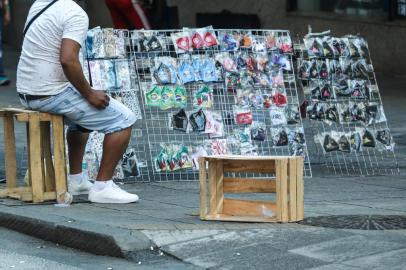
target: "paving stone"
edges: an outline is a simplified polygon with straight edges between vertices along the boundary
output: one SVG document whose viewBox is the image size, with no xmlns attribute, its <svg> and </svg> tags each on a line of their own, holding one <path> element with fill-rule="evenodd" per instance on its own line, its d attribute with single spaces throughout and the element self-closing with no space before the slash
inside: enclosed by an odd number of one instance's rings
<svg viewBox="0 0 406 270">
<path fill-rule="evenodd" d="M 406 267 L 406 249 L 398 249 L 400 250 L 395 250 L 387 252 L 364 257 L 353 260 L 342 262 L 346 265 L 349 265 L 359 267 L 365 269 L 376 270 L 380 269 L 391 270 L 404 270 Z"/>
<path fill-rule="evenodd" d="M 352 236 L 328 241 L 291 250 L 291 252 L 314 258 L 328 262 L 342 262 L 362 257 L 406 247 L 406 243 L 402 244 L 393 242 L 373 240 L 361 235 Z"/>
</svg>

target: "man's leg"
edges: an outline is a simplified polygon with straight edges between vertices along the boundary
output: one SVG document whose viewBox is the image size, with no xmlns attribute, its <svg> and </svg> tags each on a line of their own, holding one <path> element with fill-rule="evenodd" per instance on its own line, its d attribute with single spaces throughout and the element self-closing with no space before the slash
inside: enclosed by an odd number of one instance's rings
<svg viewBox="0 0 406 270">
<path fill-rule="evenodd" d="M 121 131 L 108 134 L 105 136 L 103 144 L 103 152 L 102 159 L 100 164 L 100 168 L 96 181 L 107 181 L 111 180 L 114 174 L 115 169 L 119 161 L 122 157 L 129 143 L 132 128 L 130 127 Z"/>
<path fill-rule="evenodd" d="M 68 151 L 69 159 L 69 169 L 71 175 L 79 174 L 82 173 L 82 168 L 83 158 L 86 146 L 87 141 L 89 136 L 89 133 L 79 132 L 81 131 L 75 130 L 69 130 L 67 134 Z"/>
<path fill-rule="evenodd" d="M 69 189 L 72 195 L 86 194 L 93 185 L 88 179 L 86 175 L 82 173 L 82 166 L 84 154 L 89 134 L 88 132 L 83 132 L 78 130 L 74 130 L 68 129 L 67 138 L 68 147 L 69 165 L 68 185 Z"/>
<path fill-rule="evenodd" d="M 115 169 L 119 161 L 122 157 L 129 143 L 132 128 L 130 127 L 120 131 L 109 133 L 105 136 L 103 144 L 103 154 L 97 179 L 94 185 L 89 192 L 89 201 L 97 203 L 130 203 L 138 201 L 138 195 L 129 193 L 123 190 L 114 183 L 112 179 Z"/>
</svg>

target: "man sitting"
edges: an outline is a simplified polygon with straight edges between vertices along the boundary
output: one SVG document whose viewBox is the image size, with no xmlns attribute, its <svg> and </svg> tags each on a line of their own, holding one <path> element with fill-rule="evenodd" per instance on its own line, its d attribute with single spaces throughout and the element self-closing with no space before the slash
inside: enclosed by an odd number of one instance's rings
<svg viewBox="0 0 406 270">
<path fill-rule="evenodd" d="M 45 112 L 64 115 L 68 128 L 67 137 L 69 156 L 70 173 L 68 177 L 68 183 L 69 191 L 74 194 L 89 193 L 89 201 L 97 203 L 129 203 L 138 201 L 138 196 L 127 192 L 118 187 L 112 180 L 115 169 L 129 143 L 132 126 L 136 120 L 135 115 L 126 107 L 114 99 L 110 99 L 103 91 L 92 89 L 85 78 L 79 59 L 79 51 L 86 37 L 89 21 L 87 14 L 74 0 L 36 0 L 30 9 L 27 20 L 22 50 L 17 72 L 17 89 L 22 103 L 26 108 Z M 103 145 L 103 154 L 98 174 L 94 185 L 82 175 L 82 162 L 87 141 L 90 131 L 97 131 L 105 134 Z"/>
</svg>

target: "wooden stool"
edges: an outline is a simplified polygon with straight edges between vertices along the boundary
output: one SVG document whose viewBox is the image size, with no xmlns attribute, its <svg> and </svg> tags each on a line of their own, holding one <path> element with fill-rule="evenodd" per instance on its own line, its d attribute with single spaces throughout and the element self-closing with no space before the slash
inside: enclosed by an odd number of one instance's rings
<svg viewBox="0 0 406 270">
<path fill-rule="evenodd" d="M 303 220 L 304 216 L 303 197 L 303 170 L 304 162 L 302 157 L 254 157 L 232 156 L 209 156 L 199 158 L 200 198 L 200 219 L 205 220 L 249 222 L 293 222 Z M 223 197 L 225 193 L 276 193 L 276 201 L 264 201 L 242 200 L 227 198 Z M 224 177 L 228 173 L 252 173 L 271 174 L 276 177 L 254 178 L 244 178 Z"/>
<path fill-rule="evenodd" d="M 4 120 L 5 163 L 7 187 L 4 190 L 0 190 L 0 198 L 8 197 L 24 201 L 28 201 L 36 203 L 52 200 L 56 200 L 57 196 L 61 196 L 67 192 L 67 180 L 65 156 L 64 129 L 63 116 L 20 109 L 7 108 L 0 110 L 0 115 Z M 21 187 L 17 187 L 17 173 L 16 150 L 14 127 L 14 117 L 17 121 L 27 123 L 27 142 L 28 158 L 29 186 Z M 51 124 L 52 126 L 53 160 L 51 149 Z"/>
</svg>

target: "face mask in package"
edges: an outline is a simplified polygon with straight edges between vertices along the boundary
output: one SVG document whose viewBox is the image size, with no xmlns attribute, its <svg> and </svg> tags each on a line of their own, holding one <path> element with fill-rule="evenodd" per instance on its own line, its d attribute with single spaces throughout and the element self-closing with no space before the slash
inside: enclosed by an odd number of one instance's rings
<svg viewBox="0 0 406 270">
<path fill-rule="evenodd" d="M 230 54 L 226 52 L 224 52 L 222 53 L 216 54 L 215 59 L 218 63 L 220 63 L 224 70 L 228 72 L 231 72 L 238 73 L 237 65 L 235 57 Z"/>
<path fill-rule="evenodd" d="M 252 140 L 261 141 L 265 141 L 266 139 L 266 127 L 265 123 L 261 122 L 254 121 L 251 126 L 250 129 L 251 138 Z"/>
<path fill-rule="evenodd" d="M 237 106 L 233 106 L 235 120 L 236 124 L 248 124 L 248 125 L 252 123 L 253 119 L 252 111 L 250 109 L 246 108 L 242 108 Z"/>
<path fill-rule="evenodd" d="M 190 168 L 192 167 L 192 160 L 189 151 L 188 147 L 181 145 L 166 145 L 162 144 L 160 152 L 155 159 L 155 169 L 157 172 L 164 171 L 173 171 Z"/>
<path fill-rule="evenodd" d="M 132 35 L 136 38 L 132 42 L 137 45 L 137 51 L 140 52 L 157 52 L 162 51 L 165 46 L 164 45 L 164 41 L 161 35 L 153 31 L 138 31 Z"/>
<path fill-rule="evenodd" d="M 182 59 L 178 65 L 178 76 L 181 82 L 181 83 L 185 84 L 196 81 L 195 75 L 195 71 L 193 67 L 192 62 L 188 59 L 184 59 L 183 61 Z"/>
<path fill-rule="evenodd" d="M 205 133 L 209 134 L 209 137 L 212 138 L 222 137 L 224 134 L 224 128 L 221 115 L 220 113 L 211 111 L 207 111 L 205 112 L 206 116 L 206 122 Z"/>
<path fill-rule="evenodd" d="M 174 91 L 174 97 L 173 104 L 175 108 L 185 108 L 187 105 L 187 94 L 186 89 L 180 86 L 176 86 L 175 90 Z"/>
<path fill-rule="evenodd" d="M 169 57 L 157 57 L 156 59 L 155 57 L 155 62 L 153 74 L 154 82 L 158 84 L 176 84 L 177 82 L 177 66 L 176 59 Z"/>
<path fill-rule="evenodd" d="M 113 61 L 111 60 L 104 60 L 103 63 L 103 70 L 102 77 L 103 83 L 105 87 L 105 90 L 112 90 L 116 89 L 116 80 L 115 65 Z"/>
<path fill-rule="evenodd" d="M 117 88 L 123 90 L 131 90 L 130 70 L 129 67 L 128 62 L 126 61 L 121 61 L 119 60 L 115 62 L 115 71 L 117 82 Z"/>
<path fill-rule="evenodd" d="M 99 26 L 88 31 L 86 41 L 86 47 L 87 57 L 91 59 L 97 58 L 101 58 L 105 57 L 104 46 L 103 36 L 103 32 L 101 28 Z"/>
<path fill-rule="evenodd" d="M 272 127 L 281 126 L 286 126 L 287 124 L 287 120 L 286 118 L 285 111 L 283 108 L 279 108 L 274 106 L 272 106 L 270 110 L 270 115 Z"/>
<path fill-rule="evenodd" d="M 273 142 L 274 147 L 279 147 L 288 146 L 288 132 L 286 128 L 282 127 L 278 128 L 271 128 L 272 144 Z"/>
<path fill-rule="evenodd" d="M 192 41 L 191 40 L 190 33 L 186 28 L 184 31 L 176 33 L 171 34 L 171 38 L 177 54 L 181 54 L 193 51 Z"/>
<path fill-rule="evenodd" d="M 111 28 L 104 28 L 106 29 L 102 29 L 103 37 L 103 42 L 104 46 L 105 56 L 106 57 L 110 58 L 115 57 L 115 39 L 113 33 L 113 29 Z"/>
<path fill-rule="evenodd" d="M 135 149 L 131 148 L 128 148 L 122 158 L 121 164 L 124 176 L 125 177 L 136 177 L 140 176 L 140 170 L 139 172 L 138 162 Z"/>
<path fill-rule="evenodd" d="M 287 124 L 291 125 L 300 123 L 300 118 L 299 107 L 298 107 L 295 105 L 290 105 L 285 108 L 285 113 L 287 121 Z"/>
<path fill-rule="evenodd" d="M 201 157 L 208 156 L 207 150 L 202 146 L 198 146 L 194 151 L 192 155 L 191 156 L 193 164 L 193 168 L 196 170 L 198 170 L 200 169 L 199 164 L 199 158 Z"/>
<path fill-rule="evenodd" d="M 104 62 L 99 60 L 95 60 L 93 61 L 89 61 L 90 74 L 91 76 L 92 86 L 94 89 L 101 90 L 105 90 L 106 88 L 104 84 L 104 81 L 102 77 L 103 63 Z"/>
<path fill-rule="evenodd" d="M 164 86 L 161 91 L 161 101 L 160 108 L 163 110 L 167 110 L 174 107 L 174 90 L 173 88 L 168 86 Z"/>
<path fill-rule="evenodd" d="M 214 30 L 212 26 L 211 26 L 203 28 L 195 29 L 190 30 L 191 36 L 191 41 L 193 49 L 200 49 L 213 47 L 218 45 L 220 41 L 218 41 Z"/>
<path fill-rule="evenodd" d="M 288 138 L 289 144 L 297 143 L 303 145 L 305 145 L 306 144 L 304 132 L 303 128 L 293 128 L 295 129 L 290 129 L 288 133 Z"/>
<path fill-rule="evenodd" d="M 220 50 L 223 51 L 233 51 L 237 50 L 239 45 L 238 41 L 234 36 L 232 33 L 228 33 L 220 32 L 219 36 L 220 46 Z"/>
<path fill-rule="evenodd" d="M 173 115 L 170 115 L 170 129 L 175 130 L 181 131 L 183 132 L 187 132 L 188 124 L 188 117 L 184 109 L 181 109 L 180 111 Z"/>
<path fill-rule="evenodd" d="M 194 93 L 193 100 L 193 104 L 195 107 L 204 108 L 211 108 L 213 105 L 213 89 L 206 85 L 205 85 L 202 87 Z"/>
<path fill-rule="evenodd" d="M 147 106 L 156 107 L 160 107 L 161 105 L 162 91 L 161 87 L 157 86 L 153 86 L 153 88 L 147 92 L 145 94 L 145 102 Z"/>
<path fill-rule="evenodd" d="M 189 119 L 192 129 L 195 132 L 204 132 L 206 127 L 206 116 L 203 110 L 201 109 L 199 110 L 194 112 L 190 114 Z"/>
<path fill-rule="evenodd" d="M 388 150 L 393 150 L 394 146 L 394 143 L 390 132 L 389 129 L 380 129 L 382 130 L 377 130 L 375 134 L 376 134 L 376 140 L 379 144 L 383 145 L 383 149 Z"/>
</svg>

